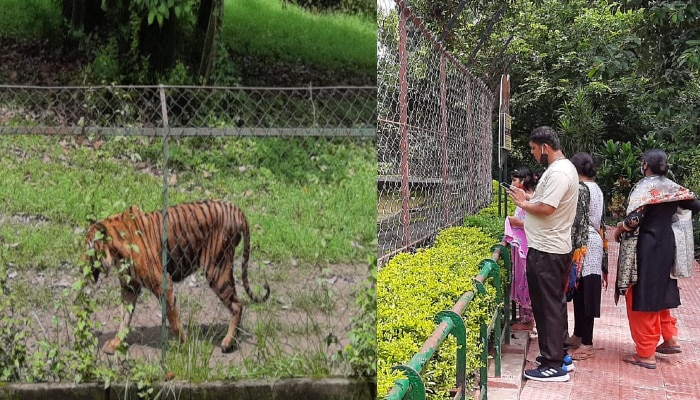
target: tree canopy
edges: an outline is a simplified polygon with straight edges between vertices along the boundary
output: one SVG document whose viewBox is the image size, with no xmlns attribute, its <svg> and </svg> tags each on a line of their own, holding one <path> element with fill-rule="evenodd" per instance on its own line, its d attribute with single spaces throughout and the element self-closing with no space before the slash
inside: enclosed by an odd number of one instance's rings
<svg viewBox="0 0 700 400">
<path fill-rule="evenodd" d="M 495 89 L 501 73 L 511 75 L 511 104 L 513 147 L 510 165 L 533 164 L 525 142 L 535 126 L 549 125 L 559 129 L 567 156 L 582 150 L 594 154 L 601 166 L 610 149 L 622 152 L 620 144 L 629 142 L 632 146 L 623 148 L 637 153 L 652 145 L 662 148 L 671 156 L 676 178 L 700 190 L 700 185 L 694 177 L 700 177 L 699 149 L 700 117 L 700 3 L 696 0 L 626 0 L 618 2 L 603 0 L 502 0 L 498 1 L 414 0 L 410 4 L 437 36 L 442 36 L 446 47 Z M 627 176 L 633 181 L 639 177 Z"/>
</svg>

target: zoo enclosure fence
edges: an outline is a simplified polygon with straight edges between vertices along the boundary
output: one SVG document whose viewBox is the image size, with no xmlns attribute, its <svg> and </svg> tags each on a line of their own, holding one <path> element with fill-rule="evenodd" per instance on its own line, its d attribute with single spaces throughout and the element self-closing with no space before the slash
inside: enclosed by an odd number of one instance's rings
<svg viewBox="0 0 700 400">
<path fill-rule="evenodd" d="M 492 152 L 492 116 L 494 104 L 494 94 L 485 83 L 475 77 L 451 54 L 447 51 L 411 10 L 409 3 L 403 0 L 395 0 L 397 16 L 380 16 L 378 34 L 378 126 L 377 131 L 378 187 L 378 264 L 383 266 L 393 255 L 430 243 L 438 231 L 454 224 L 490 203 L 493 195 L 491 174 Z"/>
<path fill-rule="evenodd" d="M 0 86 L 0 140 L 8 151 L 4 161 L 20 168 L 31 159 L 78 169 L 112 158 L 121 166 L 98 178 L 76 183 L 75 194 L 94 200 L 97 214 L 105 214 L 105 205 L 121 196 L 125 206 L 141 200 L 140 209 L 165 213 L 174 198 L 180 201 L 215 196 L 248 204 L 248 217 L 253 241 L 250 268 L 253 284 L 271 278 L 272 297 L 264 308 L 248 306 L 243 316 L 242 342 L 235 356 L 226 359 L 209 350 L 204 360 L 188 360 L 214 369 L 236 364 L 249 366 L 273 354 L 294 364 L 295 360 L 322 360 L 320 368 L 334 374 L 350 374 L 350 365 L 331 356 L 349 342 L 350 320 L 358 314 L 354 296 L 363 285 L 368 271 L 366 257 L 358 256 L 342 263 L 298 261 L 292 250 L 288 259 L 272 259 L 260 242 L 273 227 L 250 217 L 274 218 L 273 206 L 293 195 L 274 184 L 285 179 L 313 187 L 314 183 L 332 184 L 341 178 L 329 177 L 328 159 L 337 156 L 339 148 L 374 148 L 376 128 L 376 87 L 317 87 L 273 88 L 157 86 L 111 86 L 93 87 L 48 87 Z M 194 275 L 176 288 L 183 324 L 217 347 L 228 322 L 228 312 L 208 287 L 205 277 Z M 39 265 L 55 263 L 49 255 L 42 254 L 20 266 L 12 252 L 25 246 L 20 239 L 10 247 L 4 237 L 1 261 L 10 288 L 46 284 L 53 303 L 63 301 L 57 289 L 70 287 L 79 271 L 70 261 L 61 260 L 43 270 Z M 164 295 L 156 306 L 145 289 L 134 312 L 128 352 L 130 356 L 167 361 L 168 343 Z M 85 226 L 73 210 L 58 211 L 55 217 L 31 207 L 19 212 L 6 207 L 0 210 L 0 230 L 7 232 L 20 229 L 19 225 L 53 223 L 67 226 L 78 244 L 84 244 Z M 115 335 L 117 328 L 113 315 L 119 314 L 116 281 L 103 279 L 95 292 L 105 299 L 98 314 L 100 345 Z M 121 168 L 134 170 L 129 179 L 150 181 L 152 191 L 138 196 L 106 180 L 122 175 Z M 337 237 L 345 227 L 326 227 L 324 241 L 341 240 L 360 248 L 369 244 Z M 58 321 L 60 334 L 53 338 L 62 345 L 71 342 L 70 318 Z M 51 325 L 51 308 L 34 312 L 43 328 Z M 252 169 L 271 182 L 253 180 L 258 187 L 243 188 Z M 71 153 L 90 152 L 85 166 L 67 157 Z M 44 147 L 22 139 L 32 135 L 42 136 L 50 144 Z M 24 184 L 43 190 L 42 183 L 28 173 Z M 231 185 L 206 181 L 229 173 Z M 222 166 L 210 155 L 218 150 L 226 159 Z M 370 216 L 356 224 L 373 227 Z M 66 379 L 48 372 L 46 381 Z M 262 324 L 273 325 L 269 330 L 259 332 L 255 330 Z M 43 177 L 56 181 L 60 170 Z M 180 251 L 197 253 L 185 243 Z M 164 260 L 178 259 L 164 250 Z M 250 374 L 242 367 L 231 374 Z M 299 153 L 307 152 L 305 161 L 300 161 Z M 293 273 L 283 271 L 293 267 L 300 271 Z M 27 276 L 44 276 L 37 282 Z M 29 338 L 34 344 L 43 338 Z M 239 289 L 239 298 L 247 298 Z"/>
</svg>

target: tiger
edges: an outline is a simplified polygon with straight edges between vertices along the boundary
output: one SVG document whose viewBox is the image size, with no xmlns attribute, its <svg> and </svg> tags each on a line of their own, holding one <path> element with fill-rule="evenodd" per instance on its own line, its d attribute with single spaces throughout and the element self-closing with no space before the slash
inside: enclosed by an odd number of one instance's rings
<svg viewBox="0 0 700 400">
<path fill-rule="evenodd" d="M 186 335 L 182 328 L 173 283 L 181 281 L 193 273 L 201 266 L 209 285 L 232 315 L 228 330 L 221 343 L 222 353 L 231 353 L 235 348 L 234 336 L 242 318 L 243 306 L 236 294 L 233 270 L 233 264 L 236 248 L 243 239 L 242 268 L 242 281 L 244 290 L 254 303 L 261 303 L 269 298 L 270 288 L 266 280 L 263 286 L 265 293 L 261 296 L 255 296 L 248 282 L 248 265 L 250 254 L 250 235 L 248 222 L 242 210 L 233 204 L 217 200 L 208 200 L 171 206 L 167 210 L 167 242 L 166 287 L 167 319 L 172 332 L 182 343 L 186 343 Z M 163 293 L 163 262 L 162 258 L 163 214 L 159 211 L 142 213 L 137 206 L 133 205 L 123 212 L 91 223 L 87 231 L 85 242 L 87 249 L 85 258 L 97 283 L 101 272 L 108 274 L 111 268 L 122 266 L 119 276 L 122 304 L 122 317 L 117 335 L 105 343 L 102 350 L 108 354 L 114 354 L 121 344 L 120 338 L 130 325 L 137 298 L 144 286 L 160 299 Z"/>
</svg>

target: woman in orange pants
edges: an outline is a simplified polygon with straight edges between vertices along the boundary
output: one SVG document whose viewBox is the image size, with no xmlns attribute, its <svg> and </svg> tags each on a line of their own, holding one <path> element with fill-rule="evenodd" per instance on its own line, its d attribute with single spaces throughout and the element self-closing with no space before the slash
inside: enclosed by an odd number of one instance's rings
<svg viewBox="0 0 700 400">
<path fill-rule="evenodd" d="M 677 280 L 670 277 L 676 253 L 674 235 L 671 225 L 673 216 L 678 208 L 691 209 L 695 216 L 700 210 L 700 201 L 695 199 L 695 194 L 665 177 L 669 171 L 667 156 L 663 151 L 654 149 L 645 152 L 642 158 L 642 171 L 644 178 L 637 183 L 630 194 L 625 221 L 618 223 L 614 238 L 619 241 L 621 235 L 637 235 L 636 265 L 618 261 L 618 268 L 616 286 L 616 295 L 625 294 L 628 318 L 632 338 L 635 342 L 636 353 L 623 357 L 624 362 L 651 369 L 657 368 L 654 353 L 672 354 L 681 352 L 675 318 L 671 316 L 670 309 L 680 306 L 680 296 Z M 636 266 L 636 273 L 631 273 L 632 265 Z M 665 341 L 658 345 L 661 336 Z"/>
<path fill-rule="evenodd" d="M 678 329 L 676 326 L 676 319 L 671 314 L 669 309 L 654 312 L 638 311 L 633 310 L 633 299 L 634 285 L 627 290 L 625 295 L 627 312 L 631 335 L 636 345 L 636 357 L 632 356 L 625 357 L 624 361 L 651 369 L 655 369 L 655 353 L 658 352 L 664 354 L 674 354 L 682 352 L 678 340 Z M 660 334 L 663 338 L 664 342 L 657 346 Z"/>
</svg>

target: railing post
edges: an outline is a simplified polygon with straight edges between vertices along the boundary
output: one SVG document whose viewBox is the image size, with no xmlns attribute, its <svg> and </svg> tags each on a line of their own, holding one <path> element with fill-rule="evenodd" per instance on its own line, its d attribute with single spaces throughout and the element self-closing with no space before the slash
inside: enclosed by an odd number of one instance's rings
<svg viewBox="0 0 700 400">
<path fill-rule="evenodd" d="M 402 371 L 406 375 L 408 379 L 407 383 L 408 387 L 402 399 L 413 400 L 425 400 L 425 387 L 420 376 L 418 371 L 409 365 L 400 365 L 391 368 L 394 370 Z M 398 383 L 400 385 L 402 384 Z"/>
<path fill-rule="evenodd" d="M 488 324 L 482 323 L 480 326 L 480 342 L 482 346 L 482 350 L 480 358 L 481 363 L 481 367 L 479 369 L 479 376 L 480 380 L 479 384 L 480 390 L 480 398 L 484 399 L 488 398 L 487 394 L 488 368 Z"/>
<path fill-rule="evenodd" d="M 465 293 L 455 304 L 451 310 L 442 311 L 435 316 L 435 322 L 439 324 L 433 333 L 407 364 L 392 367 L 393 370 L 403 371 L 407 378 L 394 381 L 394 387 L 387 395 L 387 400 L 425 400 L 425 386 L 420 376 L 420 372 L 425 364 L 432 356 L 448 335 L 454 335 L 457 345 L 456 364 L 456 391 L 455 399 L 466 399 L 466 326 L 461 316 L 476 293 L 470 291 Z M 491 277 L 497 290 L 496 301 L 498 305 L 494 315 L 496 338 L 496 375 L 501 376 L 501 320 L 504 314 L 502 308 L 503 291 L 501 284 L 499 264 L 494 260 L 498 259 L 496 251 L 503 255 L 507 266 L 510 262 L 505 246 L 499 244 L 492 247 L 493 254 L 492 259 L 484 259 L 478 264 L 479 272 L 473 280 L 477 293 L 481 295 L 487 294 L 484 283 L 487 278 Z M 490 323 L 484 321 L 480 326 L 480 341 L 482 348 L 480 357 L 481 365 L 479 371 L 481 398 L 487 398 L 488 362 L 488 344 Z"/>
<path fill-rule="evenodd" d="M 453 328 L 450 332 L 455 338 L 457 346 L 456 361 L 456 386 L 461 396 L 460 398 L 464 399 L 466 394 L 466 326 L 461 316 L 452 310 L 446 310 L 437 314 L 434 322 L 439 323 L 447 319 L 451 320 L 453 324 Z"/>
<path fill-rule="evenodd" d="M 510 288 L 512 284 L 512 275 L 511 254 L 508 248 L 501 241 L 501 243 L 494 245 L 491 249 L 494 255 L 495 260 L 495 254 L 498 253 L 498 257 L 503 260 L 503 263 L 506 274 L 506 278 L 509 284 L 505 291 L 502 292 L 503 298 L 503 321 L 505 321 L 504 336 L 506 345 L 510 345 L 510 330 L 511 308 Z M 515 311 L 513 311 L 513 315 L 515 315 Z"/>
<path fill-rule="evenodd" d="M 494 357 L 495 363 L 495 370 L 494 372 L 496 377 L 501 377 L 501 357 L 502 353 L 501 338 L 501 330 L 502 328 L 501 323 L 503 314 L 502 312 L 503 302 L 502 289 L 499 265 L 492 259 L 486 259 L 481 262 L 480 265 L 489 266 L 489 275 L 493 280 L 493 284 L 496 289 L 496 304 L 497 302 L 495 324 L 494 329 L 497 334 L 494 335 L 494 347 L 496 353 Z"/>
</svg>

